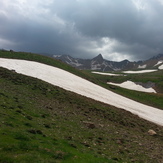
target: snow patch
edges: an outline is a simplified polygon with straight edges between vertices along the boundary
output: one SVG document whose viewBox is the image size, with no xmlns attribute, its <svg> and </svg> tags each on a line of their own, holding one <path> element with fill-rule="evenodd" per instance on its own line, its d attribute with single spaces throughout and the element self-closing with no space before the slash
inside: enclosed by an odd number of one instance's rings
<svg viewBox="0 0 163 163">
<path fill-rule="evenodd" d="M 146 68 L 148 66 L 146 65 L 139 65 L 138 68 L 141 69 Z"/>
<path fill-rule="evenodd" d="M 119 84 L 110 82 L 107 82 L 107 84 L 115 85 L 123 88 L 134 90 L 139 91 L 152 93 L 156 93 L 156 91 L 152 88 L 145 88 L 142 86 L 131 81 L 127 81 Z"/>
<path fill-rule="evenodd" d="M 162 70 L 163 68 L 163 64 L 157 68 L 160 68 L 158 69 Z"/>
<path fill-rule="evenodd" d="M 121 74 L 116 74 L 108 73 L 96 72 L 91 72 L 93 73 L 102 75 L 115 76 L 125 76 Z"/>
<path fill-rule="evenodd" d="M 101 64 L 97 64 L 95 65 L 91 65 L 91 70 L 101 70 L 100 65 Z"/>
<path fill-rule="evenodd" d="M 123 73 L 128 73 L 131 74 L 129 73 L 133 74 L 144 73 L 154 72 L 158 70 L 141 70 L 139 71 L 123 71 Z"/>
<path fill-rule="evenodd" d="M 162 63 L 163 63 L 163 61 L 158 61 L 158 63 L 154 65 L 154 67 Z"/>
<path fill-rule="evenodd" d="M 52 84 L 54 85 L 81 95 L 91 98 L 95 100 L 100 101 L 105 103 L 128 111 L 132 113 L 137 115 L 142 118 L 157 124 L 163 126 L 163 110 L 158 109 L 150 106 L 145 105 L 127 98 L 117 94 L 86 80 L 79 77 L 75 75 L 61 69 L 51 66 L 36 62 L 23 60 L 11 59 L 5 59 L 0 58 L 0 66 L 6 68 L 10 70 L 14 70 L 18 73 L 37 78 Z"/>
<path fill-rule="evenodd" d="M 54 58 L 61 57 L 61 55 L 53 55 Z"/>
</svg>

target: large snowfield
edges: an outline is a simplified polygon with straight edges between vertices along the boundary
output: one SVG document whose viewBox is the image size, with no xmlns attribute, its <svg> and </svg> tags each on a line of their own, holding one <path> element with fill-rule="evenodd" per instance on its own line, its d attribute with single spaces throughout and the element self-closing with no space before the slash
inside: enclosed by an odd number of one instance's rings
<svg viewBox="0 0 163 163">
<path fill-rule="evenodd" d="M 9 59 L 0 58 L 0 67 L 2 67 L 6 68 L 10 70 L 14 70 L 18 73 L 37 78 L 62 88 L 76 93 L 93 99 L 99 101 L 103 102 L 110 105 L 132 112 L 132 113 L 137 115 L 142 118 L 157 124 L 163 126 L 163 110 L 162 110 L 142 104 L 129 99 L 110 91 L 99 86 L 79 77 L 61 69 L 47 65 L 41 63 L 30 61 L 23 60 Z"/>
</svg>

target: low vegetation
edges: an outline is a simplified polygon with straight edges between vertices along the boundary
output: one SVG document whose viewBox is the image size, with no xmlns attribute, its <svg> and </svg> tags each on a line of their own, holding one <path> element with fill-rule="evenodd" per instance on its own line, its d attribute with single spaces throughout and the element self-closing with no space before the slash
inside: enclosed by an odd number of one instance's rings
<svg viewBox="0 0 163 163">
<path fill-rule="evenodd" d="M 23 59 L 25 60 L 36 61 L 42 63 L 43 63 L 57 67 L 63 69 L 88 80 L 105 88 L 122 95 L 139 102 L 152 106 L 162 109 L 163 109 L 163 70 L 158 70 L 160 71 L 144 74 L 129 74 L 126 76 L 106 76 L 102 75 L 94 74 L 89 71 L 80 71 L 62 62 L 51 57 L 30 53 L 20 52 L 9 51 L 1 50 L 0 53 L 0 57 L 3 58 Z M 141 82 L 145 83 L 149 81 L 154 82 L 155 84 L 155 89 L 157 90 L 158 94 L 149 93 L 145 93 L 124 89 L 119 87 L 113 86 L 106 84 L 107 82 L 111 82 L 120 83 L 128 80 L 130 80 L 134 82 Z"/>
<path fill-rule="evenodd" d="M 104 75 L 94 74 L 89 71 L 87 71 L 85 72 L 94 78 L 98 81 L 99 81 L 99 85 L 100 85 L 112 91 L 127 97 L 134 100 L 145 104 L 148 105 L 162 109 L 163 109 L 163 70 L 160 70 L 155 72 L 143 74 L 128 74 L 124 76 L 110 76 Z M 157 94 L 153 93 L 148 93 L 130 90 L 129 89 L 121 88 L 120 87 L 107 84 L 106 84 L 107 82 L 120 83 L 127 81 L 128 80 L 135 82 L 140 82 L 144 84 L 151 82 L 155 84 L 155 85 L 154 89 L 158 92 Z"/>
<path fill-rule="evenodd" d="M 142 119 L 125 111 L 93 100 L 73 93 L 51 85 L 47 83 L 37 79 L 25 76 L 3 68 L 0 68 L 0 151 L 0 162 L 6 163 L 23 162 L 62 162 L 78 163 L 89 162 L 97 163 L 108 162 L 146 162 L 151 163 L 156 162 L 161 163 L 163 159 L 162 151 L 163 147 L 163 128 Z M 152 128 L 156 133 L 155 135 L 151 135 L 147 132 Z M 86 75 L 88 74 L 82 71 L 81 73 Z M 79 71 L 71 69 L 76 73 Z M 99 80 L 97 82 L 104 84 Z M 25 56 L 25 52 L 21 54 Z M 7 52 L 11 53 L 17 54 L 13 52 Z M 36 55 L 39 59 L 41 57 Z M 118 87 L 114 90 L 117 91 Z"/>
</svg>

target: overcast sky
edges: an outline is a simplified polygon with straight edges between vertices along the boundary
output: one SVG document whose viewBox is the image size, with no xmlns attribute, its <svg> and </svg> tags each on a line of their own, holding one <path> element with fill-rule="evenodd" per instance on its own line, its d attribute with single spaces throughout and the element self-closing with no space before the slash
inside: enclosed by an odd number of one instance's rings
<svg viewBox="0 0 163 163">
<path fill-rule="evenodd" d="M 81 58 L 92 58 L 101 53 L 105 59 L 119 61 L 126 59 L 132 61 L 148 59 L 153 56 L 163 52 L 163 0 L 0 0 L 0 48 L 8 49 L 12 49 L 16 51 L 23 51 L 39 53 L 62 54 L 68 54 L 74 57 Z"/>
</svg>

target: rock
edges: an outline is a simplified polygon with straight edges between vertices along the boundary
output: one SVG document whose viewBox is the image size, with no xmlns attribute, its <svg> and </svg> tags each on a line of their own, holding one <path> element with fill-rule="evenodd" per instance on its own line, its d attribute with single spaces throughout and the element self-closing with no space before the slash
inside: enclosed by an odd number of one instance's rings
<svg viewBox="0 0 163 163">
<path fill-rule="evenodd" d="M 93 129 L 96 127 L 94 123 L 90 122 L 84 121 L 84 123 L 88 128 Z"/>
<path fill-rule="evenodd" d="M 157 134 L 154 130 L 150 129 L 148 132 L 148 134 L 152 136 L 157 135 Z"/>
<path fill-rule="evenodd" d="M 99 124 L 99 126 L 103 128 L 105 126 L 103 124 Z"/>
</svg>

